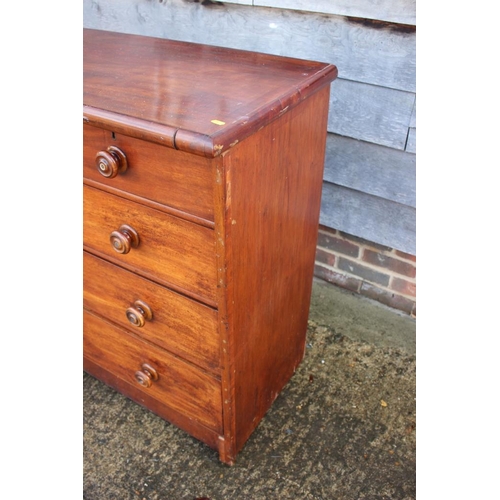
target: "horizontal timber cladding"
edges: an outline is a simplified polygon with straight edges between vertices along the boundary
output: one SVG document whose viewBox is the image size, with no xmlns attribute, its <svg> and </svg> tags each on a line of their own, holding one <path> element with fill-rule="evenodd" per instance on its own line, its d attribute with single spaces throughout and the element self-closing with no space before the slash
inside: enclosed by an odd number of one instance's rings
<svg viewBox="0 0 500 500">
<path fill-rule="evenodd" d="M 322 225 L 337 229 L 352 235 L 414 255 L 416 254 L 416 212 L 415 208 L 330 183 L 325 182 L 323 186 L 320 221 Z"/>
<path fill-rule="evenodd" d="M 413 108 L 411 117 L 409 126 L 412 127 L 416 127 L 416 97 L 415 100 Z"/>
<path fill-rule="evenodd" d="M 232 3 L 259 6 L 264 6 L 296 10 L 309 11 L 321 13 L 349 16 L 370 19 L 381 20 L 404 24 L 412 25 L 416 25 L 416 0 L 383 0 L 375 2 L 372 0 L 301 0 L 225 0 L 225 3 Z"/>
<path fill-rule="evenodd" d="M 406 147 L 406 151 L 413 153 L 416 153 L 416 101 L 414 107 L 411 118 L 409 131 L 408 132 L 408 137 Z"/>
<path fill-rule="evenodd" d="M 328 131 L 338 134 L 386 146 L 404 151 L 416 94 L 357 82 L 337 79 L 332 85 L 328 126 Z"/>
<path fill-rule="evenodd" d="M 416 156 L 410 153 L 333 134 L 328 134 L 325 159 L 324 181 L 346 187 L 405 205 L 416 207 Z"/>
<path fill-rule="evenodd" d="M 416 153 L 416 128 L 410 128 L 408 133 L 408 137 L 407 141 L 406 150 L 407 151 L 411 153 Z"/>
<path fill-rule="evenodd" d="M 415 75 L 416 33 L 412 32 L 396 31 L 390 27 L 366 25 L 359 20 L 338 16 L 290 10 L 221 3 L 207 5 L 189 0 L 166 0 L 162 1 L 132 0 L 84 0 L 84 27 L 182 40 L 332 63 L 338 67 L 340 78 L 412 92 L 416 90 Z"/>
</svg>

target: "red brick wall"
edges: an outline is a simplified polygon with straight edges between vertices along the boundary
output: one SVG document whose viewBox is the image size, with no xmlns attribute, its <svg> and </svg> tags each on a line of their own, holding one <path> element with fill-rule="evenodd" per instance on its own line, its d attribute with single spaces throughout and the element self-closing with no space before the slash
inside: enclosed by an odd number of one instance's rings
<svg viewBox="0 0 500 500">
<path fill-rule="evenodd" d="M 327 227 L 320 226 L 315 263 L 315 276 L 349 290 L 378 301 L 386 305 L 416 317 L 416 260 L 414 256 L 355 237 Z"/>
</svg>

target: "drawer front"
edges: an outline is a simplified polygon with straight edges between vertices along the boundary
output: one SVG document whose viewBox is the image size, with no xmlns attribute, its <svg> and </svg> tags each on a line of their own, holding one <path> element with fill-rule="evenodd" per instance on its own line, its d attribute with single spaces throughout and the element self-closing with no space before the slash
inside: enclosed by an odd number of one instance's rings
<svg viewBox="0 0 500 500">
<path fill-rule="evenodd" d="M 156 344 L 206 369 L 217 372 L 219 367 L 220 349 L 217 328 L 217 312 L 207 306 L 192 300 L 97 257 L 84 252 L 83 264 L 84 294 L 84 307 L 121 326 L 128 329 L 138 336 Z"/>
<path fill-rule="evenodd" d="M 210 160 L 171 149 L 167 147 L 122 135 L 101 129 L 88 125 L 84 125 L 83 145 L 84 149 L 83 162 L 84 177 L 110 187 L 118 189 L 211 221 L 214 221 L 214 201 L 213 168 Z M 97 167 L 96 156 L 102 152 L 120 158 L 114 150 L 108 151 L 109 147 L 116 147 L 125 154 L 127 166 L 126 171 L 117 173 L 115 177 L 109 178 L 103 176 Z"/>
<path fill-rule="evenodd" d="M 193 366 L 184 362 L 153 345 L 145 342 L 84 310 L 84 356 L 122 380 L 135 385 L 150 396 L 190 419 L 194 419 L 206 426 L 219 432 L 222 426 L 221 387 L 219 382 Z M 150 367 L 154 369 L 158 379 L 153 378 L 153 373 Z"/>
<path fill-rule="evenodd" d="M 145 276 L 186 292 L 193 296 L 207 299 L 214 305 L 216 296 L 216 268 L 214 230 L 192 223 L 159 211 L 88 186 L 84 186 L 84 245 Z M 137 248 L 130 244 L 128 253 L 118 253 L 111 242 L 112 232 L 114 244 L 122 248 L 127 247 L 120 242 L 127 240 L 131 233 L 130 228 L 137 232 L 138 238 Z M 128 226 L 124 231 L 123 226 Z"/>
</svg>

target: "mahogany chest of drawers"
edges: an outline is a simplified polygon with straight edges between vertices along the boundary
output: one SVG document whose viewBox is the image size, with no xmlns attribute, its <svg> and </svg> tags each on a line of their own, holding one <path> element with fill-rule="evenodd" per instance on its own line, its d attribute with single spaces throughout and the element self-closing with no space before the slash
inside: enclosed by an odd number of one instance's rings
<svg viewBox="0 0 500 500">
<path fill-rule="evenodd" d="M 313 274 L 320 204 L 330 84 L 338 72 L 333 65 L 188 43 L 94 30 L 84 30 L 84 104 L 83 108 L 84 188 L 84 367 L 87 372 L 216 449 L 222 461 L 230 465 L 303 358 Z"/>
</svg>

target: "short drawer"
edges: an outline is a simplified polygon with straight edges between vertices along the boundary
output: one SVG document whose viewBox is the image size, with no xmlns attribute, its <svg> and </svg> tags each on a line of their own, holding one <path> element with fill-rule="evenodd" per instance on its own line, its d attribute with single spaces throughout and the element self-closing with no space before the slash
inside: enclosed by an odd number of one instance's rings
<svg viewBox="0 0 500 500">
<path fill-rule="evenodd" d="M 93 250 L 122 265 L 145 276 L 196 298 L 208 299 L 208 303 L 215 304 L 216 298 L 216 268 L 214 230 L 184 220 L 159 211 L 85 185 L 83 189 L 84 213 L 84 247 L 89 250 Z M 130 237 L 135 233 L 137 237 Z"/>
<path fill-rule="evenodd" d="M 136 335 L 153 343 L 204 368 L 217 373 L 219 368 L 220 348 L 217 327 L 217 312 L 211 308 L 181 295 L 84 251 L 83 266 L 84 304 L 86 308 L 115 323 L 130 330 Z"/>
<path fill-rule="evenodd" d="M 208 159 L 174 150 L 170 148 L 138 139 L 118 134 L 88 125 L 83 126 L 83 169 L 84 177 L 109 187 L 119 189 L 213 222 L 214 218 L 214 176 L 212 163 Z M 99 170 L 100 159 L 104 158 L 104 163 L 113 163 L 114 158 L 118 158 L 118 163 L 122 163 L 119 155 L 113 147 L 125 154 L 127 167 L 125 171 L 118 173 L 113 177 L 104 177 Z M 108 171 L 103 166 L 104 172 Z"/>
<path fill-rule="evenodd" d="M 152 397 L 190 419 L 194 419 L 213 430 L 220 431 L 222 426 L 221 388 L 220 382 L 193 366 L 169 354 L 156 346 L 143 341 L 111 324 L 84 310 L 84 356 L 122 380 L 134 385 Z"/>
</svg>

